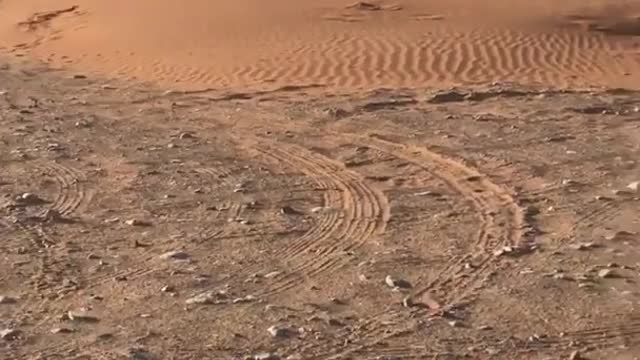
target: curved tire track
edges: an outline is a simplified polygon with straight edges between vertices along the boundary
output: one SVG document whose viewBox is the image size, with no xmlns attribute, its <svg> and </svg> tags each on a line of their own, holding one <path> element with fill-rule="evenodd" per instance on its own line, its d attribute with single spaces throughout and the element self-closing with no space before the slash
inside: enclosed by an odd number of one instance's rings
<svg viewBox="0 0 640 360">
<path fill-rule="evenodd" d="M 480 220 L 479 228 L 468 254 L 452 260 L 448 266 L 432 281 L 418 286 L 412 296 L 419 296 L 434 291 L 445 295 L 439 299 L 447 307 L 454 306 L 469 300 L 475 296 L 488 276 L 499 267 L 493 254 L 495 250 L 505 246 L 519 244 L 522 236 L 521 229 L 524 225 L 524 218 L 522 212 L 510 194 L 478 171 L 463 164 L 421 147 L 410 147 L 385 140 L 379 136 L 375 135 L 365 139 L 361 138 L 352 139 L 361 142 L 365 145 L 412 163 L 431 175 L 437 177 L 473 204 Z M 408 330 L 403 310 L 391 310 L 374 314 L 363 322 L 361 328 L 366 329 L 356 336 L 361 340 L 359 345 L 349 346 L 336 352 L 334 347 L 325 350 L 324 354 L 317 358 L 328 359 L 337 359 L 363 351 L 387 339 L 398 335 Z M 476 261 L 472 270 L 466 270 L 464 264 L 472 258 Z M 428 316 L 428 310 L 419 310 L 417 315 Z M 337 338 L 347 337 L 347 332 Z"/>
</svg>

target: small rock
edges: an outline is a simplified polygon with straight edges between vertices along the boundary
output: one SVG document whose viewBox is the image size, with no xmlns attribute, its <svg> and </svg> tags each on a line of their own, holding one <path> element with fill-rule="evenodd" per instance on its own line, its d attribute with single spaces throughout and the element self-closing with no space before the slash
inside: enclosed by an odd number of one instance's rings
<svg viewBox="0 0 640 360">
<path fill-rule="evenodd" d="M 80 74 L 75 74 L 74 76 L 73 74 L 73 79 L 86 79 L 87 77 L 86 75 Z"/>
<path fill-rule="evenodd" d="M 191 133 L 187 132 L 184 132 L 179 135 L 180 140 L 181 139 L 192 139 L 196 137 Z"/>
<path fill-rule="evenodd" d="M 223 304 L 227 303 L 226 296 L 225 296 L 219 292 L 210 291 L 203 293 L 190 298 L 185 301 L 186 304 L 196 304 L 209 305 L 213 304 L 214 305 Z"/>
<path fill-rule="evenodd" d="M 281 213 L 287 215 L 300 215 L 303 213 L 289 206 L 282 206 L 280 210 Z"/>
<path fill-rule="evenodd" d="M 402 304 L 403 306 L 409 308 L 415 306 L 415 305 L 411 297 L 408 296 L 403 299 Z"/>
<path fill-rule="evenodd" d="M 130 219 L 125 222 L 128 225 L 133 226 L 146 227 L 151 226 L 153 225 L 149 222 L 144 220 L 136 219 Z"/>
<path fill-rule="evenodd" d="M 278 326 L 272 326 L 267 329 L 267 330 L 273 337 L 284 338 L 289 337 L 293 334 L 292 330 L 286 327 Z"/>
<path fill-rule="evenodd" d="M 570 354 L 568 359 L 571 360 L 582 360 L 584 359 L 581 355 L 579 351 L 575 350 Z"/>
<path fill-rule="evenodd" d="M 596 243 L 592 242 L 583 242 L 581 243 L 575 244 L 571 246 L 573 249 L 581 251 L 589 250 L 591 249 L 600 247 L 600 245 Z"/>
<path fill-rule="evenodd" d="M 69 311 L 67 314 L 68 319 L 72 321 L 85 322 L 94 323 L 99 321 L 99 319 L 95 316 L 91 314 L 84 311 Z"/>
<path fill-rule="evenodd" d="M 17 338 L 21 335 L 21 331 L 16 329 L 6 328 L 7 329 L 0 330 L 0 338 L 7 340 L 13 340 Z"/>
<path fill-rule="evenodd" d="M 155 360 L 159 359 L 159 357 L 142 348 L 138 347 L 134 347 L 136 348 L 130 348 L 125 352 L 125 356 L 127 356 L 129 360 Z"/>
<path fill-rule="evenodd" d="M 279 360 L 280 358 L 279 356 L 273 353 L 258 353 L 260 354 L 256 354 L 247 358 L 247 360 Z"/>
<path fill-rule="evenodd" d="M 168 285 L 166 286 L 165 286 L 161 288 L 161 292 L 174 292 L 174 290 L 175 290 L 173 286 Z"/>
<path fill-rule="evenodd" d="M 281 274 L 281 272 L 279 271 L 274 271 L 272 272 L 268 273 L 262 277 L 266 278 L 272 278 L 277 276 Z"/>
<path fill-rule="evenodd" d="M 31 193 L 24 193 L 20 195 L 14 200 L 19 203 L 25 205 L 38 205 L 43 204 L 47 202 L 35 194 Z"/>
<path fill-rule="evenodd" d="M 605 239 L 609 241 L 619 241 L 630 240 L 637 235 L 636 233 L 627 231 L 618 231 L 616 232 L 611 234 L 605 235 Z"/>
<path fill-rule="evenodd" d="M 638 192 L 638 191 L 640 187 L 640 181 L 636 181 L 634 182 L 633 182 L 628 185 L 627 184 L 627 188 L 631 190 L 631 191 Z"/>
<path fill-rule="evenodd" d="M 454 320 L 450 320 L 452 321 L 448 321 L 448 324 L 452 327 L 462 327 L 462 323 L 460 321 Z"/>
<path fill-rule="evenodd" d="M 402 288 L 406 289 L 412 287 L 411 283 L 405 280 L 395 278 L 389 275 L 387 275 L 385 279 L 385 283 L 390 287 L 395 288 Z"/>
<path fill-rule="evenodd" d="M 75 332 L 77 330 L 70 328 L 62 327 L 59 327 L 51 329 L 51 333 L 54 334 L 67 334 Z"/>
<path fill-rule="evenodd" d="M 617 273 L 613 272 L 615 271 L 611 269 L 602 269 L 598 271 L 598 277 L 603 278 L 613 278 L 618 277 Z"/>
<path fill-rule="evenodd" d="M 17 299 L 13 297 L 7 296 L 0 296 L 0 304 L 13 304 L 17 303 Z"/>
<path fill-rule="evenodd" d="M 185 252 L 181 251 L 170 251 L 159 256 L 160 259 L 167 260 L 186 260 L 190 258 L 190 255 Z"/>
<path fill-rule="evenodd" d="M 504 247 L 495 251 L 494 250 L 494 255 L 497 256 L 501 256 L 510 254 L 514 252 L 514 251 L 513 247 L 509 246 L 504 246 Z"/>
<path fill-rule="evenodd" d="M 252 302 L 256 300 L 255 296 L 251 295 L 248 295 L 242 298 L 237 298 L 232 301 L 233 304 L 247 303 Z"/>
</svg>

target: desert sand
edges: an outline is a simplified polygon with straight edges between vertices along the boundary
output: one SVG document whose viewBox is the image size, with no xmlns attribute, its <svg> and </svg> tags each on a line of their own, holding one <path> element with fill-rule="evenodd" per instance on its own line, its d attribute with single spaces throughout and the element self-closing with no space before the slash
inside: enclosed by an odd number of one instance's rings
<svg viewBox="0 0 640 360">
<path fill-rule="evenodd" d="M 486 84 L 497 80 L 541 85 L 582 87 L 597 86 L 637 87 L 640 82 L 640 43 L 627 35 L 640 35 L 640 6 L 637 1 L 478 0 L 377 2 L 362 6 L 347 0 L 311 1 L 276 0 L 266 3 L 260 0 L 217 1 L 193 0 L 187 4 L 173 0 L 142 1 L 116 0 L 63 0 L 53 3 L 48 0 L 4 0 L 0 17 L 0 44 L 14 53 L 32 54 L 54 66 L 71 66 L 112 77 L 162 81 L 171 86 L 229 88 L 269 88 L 286 85 L 322 85 L 345 90 L 385 87 L 412 87 Z"/>
<path fill-rule="evenodd" d="M 0 360 L 186 359 L 245 360 L 600 359 L 640 359 L 640 159 L 640 4 L 636 1 L 416 1 L 356 3 L 345 1 L 212 1 L 0 0 Z"/>
</svg>

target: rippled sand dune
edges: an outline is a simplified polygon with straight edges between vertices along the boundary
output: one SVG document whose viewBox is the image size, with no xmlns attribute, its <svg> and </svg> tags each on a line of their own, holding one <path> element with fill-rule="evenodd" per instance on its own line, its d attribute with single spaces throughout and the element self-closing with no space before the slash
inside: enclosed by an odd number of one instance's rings
<svg viewBox="0 0 640 360">
<path fill-rule="evenodd" d="M 635 87 L 640 83 L 640 4 L 636 1 L 542 1 L 473 0 L 437 1 L 400 0 L 396 2 L 353 3 L 349 0 L 309 1 L 278 0 L 266 2 L 259 0 L 218 1 L 194 0 L 187 2 L 164 0 L 149 1 L 99 0 L 72 1 L 4 0 L 0 6 L 1 46 L 13 53 L 34 55 L 56 66 L 72 65 L 81 71 L 99 72 L 105 75 L 158 81 L 185 87 L 231 87 L 236 88 L 318 84 L 341 89 L 363 89 L 379 87 L 408 87 L 464 85 L 503 81 L 559 86 L 612 86 Z"/>
</svg>

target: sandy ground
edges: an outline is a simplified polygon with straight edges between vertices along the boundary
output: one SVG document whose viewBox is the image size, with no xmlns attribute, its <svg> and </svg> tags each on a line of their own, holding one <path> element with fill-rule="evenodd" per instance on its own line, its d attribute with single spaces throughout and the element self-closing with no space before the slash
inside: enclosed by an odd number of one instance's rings
<svg viewBox="0 0 640 360">
<path fill-rule="evenodd" d="M 33 55 L 55 67 L 70 66 L 111 77 L 161 81 L 167 86 L 186 88 L 206 88 L 269 89 L 285 85 L 321 85 L 344 90 L 390 87 L 413 87 L 487 84 L 497 80 L 565 87 L 615 86 L 637 88 L 640 83 L 640 43 L 635 36 L 640 34 L 640 3 L 635 0 L 519 0 L 379 1 L 362 4 L 346 0 L 303 1 L 287 0 L 240 0 L 232 1 L 190 0 L 188 4 L 173 0 L 138 1 L 122 0 L 3 0 L 0 9 L 0 45 L 17 55 Z"/>
<path fill-rule="evenodd" d="M 0 231 L 0 359 L 78 360 L 109 359 L 321 360 L 482 359 L 640 359 L 640 187 L 639 2 L 635 1 L 418 1 L 354 3 L 335 0 L 313 2 L 239 0 L 232 2 L 190 1 L 188 6 L 176 1 L 0 0 Z"/>
<path fill-rule="evenodd" d="M 578 359 L 635 359 L 640 352 L 637 281 L 640 271 L 639 179 L 640 123 L 638 92 L 558 92 L 531 88 L 499 87 L 445 92 L 388 90 L 344 97 L 320 98 L 289 88 L 273 92 L 219 93 L 172 92 L 89 79 L 39 67 L 5 64 L 0 74 L 2 84 L 0 141 L 0 228 L 2 261 L 0 265 L 0 359 L 19 359 L 565 359 L 578 350 Z"/>
</svg>

